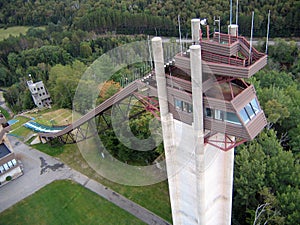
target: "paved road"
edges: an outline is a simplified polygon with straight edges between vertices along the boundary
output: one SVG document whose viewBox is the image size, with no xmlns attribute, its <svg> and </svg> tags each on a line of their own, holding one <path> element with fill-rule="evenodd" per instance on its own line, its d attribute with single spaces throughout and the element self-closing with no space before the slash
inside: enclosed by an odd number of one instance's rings
<svg viewBox="0 0 300 225">
<path fill-rule="evenodd" d="M 24 168 L 24 175 L 17 179 L 0 188 L 0 213 L 16 203 L 34 193 L 41 188 L 55 180 L 66 179 L 70 179 L 80 184 L 127 211 L 148 224 L 169 224 L 169 223 L 146 209 L 124 197 L 110 189 L 84 175 L 77 171 L 72 169 L 56 159 L 29 147 L 14 137 L 9 137 L 11 143 L 18 158 L 23 162 Z"/>
<path fill-rule="evenodd" d="M 6 105 L 5 100 L 3 96 L 3 91 L 0 91 L 0 106 L 9 112 L 12 117 L 13 113 Z"/>
</svg>

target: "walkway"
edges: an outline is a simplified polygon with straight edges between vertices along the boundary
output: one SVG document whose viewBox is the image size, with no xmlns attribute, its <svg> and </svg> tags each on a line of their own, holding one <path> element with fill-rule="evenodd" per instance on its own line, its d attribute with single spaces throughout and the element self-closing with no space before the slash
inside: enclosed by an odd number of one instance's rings
<svg viewBox="0 0 300 225">
<path fill-rule="evenodd" d="M 12 116 L 13 116 L 13 112 L 6 106 L 5 100 L 3 96 L 3 91 L 0 91 L 0 106 L 7 111 L 8 111 L 8 113 Z"/>
<path fill-rule="evenodd" d="M 14 137 L 9 136 L 9 138 L 16 154 L 18 158 L 22 160 L 24 167 L 24 175 L 17 179 L 0 188 L 0 213 L 18 202 L 34 193 L 46 185 L 56 180 L 69 179 L 74 181 L 82 185 L 123 209 L 127 211 L 148 224 L 169 224 L 169 223 L 146 209 L 108 188 L 77 171 L 48 155 L 29 147 Z"/>
</svg>

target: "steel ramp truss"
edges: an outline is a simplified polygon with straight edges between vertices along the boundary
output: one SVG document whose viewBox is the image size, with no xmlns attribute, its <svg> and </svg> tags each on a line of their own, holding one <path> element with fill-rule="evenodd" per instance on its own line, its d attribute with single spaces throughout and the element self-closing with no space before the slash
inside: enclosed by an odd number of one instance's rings
<svg viewBox="0 0 300 225">
<path fill-rule="evenodd" d="M 90 138 L 96 135 L 101 134 L 112 127 L 111 115 L 113 114 L 115 119 L 117 117 L 117 122 L 121 123 L 127 120 L 138 117 L 141 114 L 147 111 L 149 112 L 159 120 L 159 107 L 158 100 L 154 97 L 145 96 L 137 91 L 131 93 L 128 97 L 118 102 L 112 104 L 109 108 L 97 115 L 92 118 L 81 125 L 73 128 L 71 131 L 67 132 L 62 135 L 58 136 L 46 137 L 45 140 L 51 144 L 57 143 L 57 141 L 62 144 L 71 144 L 80 142 Z M 41 134 L 39 138 L 44 138 Z"/>
</svg>

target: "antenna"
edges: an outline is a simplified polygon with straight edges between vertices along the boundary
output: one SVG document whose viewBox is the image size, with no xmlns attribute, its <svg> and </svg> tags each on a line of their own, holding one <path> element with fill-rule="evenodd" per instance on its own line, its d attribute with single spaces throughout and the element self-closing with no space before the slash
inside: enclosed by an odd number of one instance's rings
<svg viewBox="0 0 300 225">
<path fill-rule="evenodd" d="M 180 19 L 180 15 L 178 13 L 178 19 L 179 29 L 178 27 L 179 31 L 179 37 L 180 49 L 181 55 L 182 57 L 183 48 L 182 48 L 181 33 Z"/>
<path fill-rule="evenodd" d="M 230 0 L 230 26 L 232 23 L 232 0 Z"/>
<path fill-rule="evenodd" d="M 252 56 L 251 58 L 252 49 L 252 45 L 253 33 L 254 19 L 254 11 L 252 11 L 252 17 L 251 32 L 250 44 L 249 55 L 249 64 L 250 64 L 252 60 L 251 61 Z"/>
<path fill-rule="evenodd" d="M 238 18 L 239 4 L 239 0 L 237 0 L 236 3 L 236 25 L 238 25 Z"/>
<path fill-rule="evenodd" d="M 268 17 L 267 32 L 266 47 L 265 53 L 267 54 L 268 52 L 268 47 L 269 37 L 269 33 L 270 19 L 270 9 L 268 13 Z"/>
</svg>

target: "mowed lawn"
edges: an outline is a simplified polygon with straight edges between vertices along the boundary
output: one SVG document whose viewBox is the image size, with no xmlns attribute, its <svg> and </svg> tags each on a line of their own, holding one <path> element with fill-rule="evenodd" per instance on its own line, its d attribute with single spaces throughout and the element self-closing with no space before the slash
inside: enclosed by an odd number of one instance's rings
<svg viewBox="0 0 300 225">
<path fill-rule="evenodd" d="M 35 122 L 45 125 L 49 126 L 56 125 L 66 125 L 72 123 L 72 110 L 66 109 L 44 109 L 34 113 L 28 113 L 25 115 L 30 116 L 35 118 Z"/>
<path fill-rule="evenodd" d="M 127 225 L 144 224 L 143 222 L 127 212 L 104 199 L 100 197 L 96 194 L 78 184 L 71 181 L 63 180 L 61 181 L 56 181 L 43 188 L 31 196 L 18 203 L 0 214 L 0 225 L 13 225 L 20 224 L 24 225 L 43 224 L 55 225 L 68 224 L 86 224 L 109 225 L 122 224 Z"/>
<path fill-rule="evenodd" d="M 78 171 L 106 186 L 112 189 L 118 193 L 135 202 L 146 208 L 167 221 L 172 222 L 171 208 L 170 203 L 168 187 L 168 183 L 169 182 L 165 181 L 151 185 L 145 186 L 139 186 L 137 187 L 118 184 L 110 181 L 102 177 L 89 166 L 87 162 L 83 157 L 78 148 L 76 144 L 69 144 L 61 146 L 51 146 L 47 144 L 39 144 L 31 146 L 37 149 L 50 155 L 54 156 L 58 158 L 69 166 Z"/>
<path fill-rule="evenodd" d="M 1 41 L 9 37 L 10 35 L 15 36 L 19 36 L 20 34 L 24 34 L 28 31 L 29 27 L 25 26 L 13 26 L 15 27 L 10 27 L 6 29 L 2 28 L 1 30 L 0 28 L 0 41 Z"/>
</svg>

